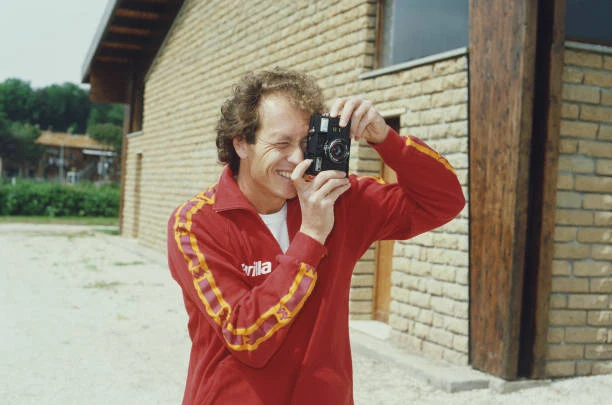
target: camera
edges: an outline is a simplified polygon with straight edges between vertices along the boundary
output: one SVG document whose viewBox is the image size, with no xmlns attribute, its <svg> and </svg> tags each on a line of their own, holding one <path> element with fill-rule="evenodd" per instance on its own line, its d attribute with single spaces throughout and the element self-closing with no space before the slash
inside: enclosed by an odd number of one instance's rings
<svg viewBox="0 0 612 405">
<path fill-rule="evenodd" d="M 350 153 L 350 120 L 346 127 L 340 127 L 339 123 L 340 117 L 330 117 L 326 115 L 313 114 L 310 119 L 306 150 L 304 154 L 305 159 L 310 159 L 314 160 L 305 173 L 315 175 L 322 171 L 329 170 L 336 170 L 343 171 L 348 174 Z"/>
</svg>

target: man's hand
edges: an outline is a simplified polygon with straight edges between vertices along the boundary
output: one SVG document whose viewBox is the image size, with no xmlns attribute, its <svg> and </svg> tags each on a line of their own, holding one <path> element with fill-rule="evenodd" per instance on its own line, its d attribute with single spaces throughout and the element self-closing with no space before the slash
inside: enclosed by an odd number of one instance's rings
<svg viewBox="0 0 612 405">
<path fill-rule="evenodd" d="M 350 183 L 344 172 L 331 170 L 322 171 L 316 176 L 310 179 L 304 177 L 306 171 L 312 161 L 310 158 L 299 163 L 295 168 L 291 177 L 297 191 L 302 213 L 302 222 L 300 231 L 308 235 L 323 244 L 334 226 L 334 205 L 339 196 L 350 188 Z"/>
<path fill-rule="evenodd" d="M 337 117 L 340 113 L 340 126 L 343 127 L 351 120 L 351 137 L 357 141 L 363 138 L 367 141 L 376 144 L 385 140 L 387 135 L 388 128 L 382 116 L 380 115 L 371 102 L 360 96 L 354 96 L 350 97 L 337 99 L 334 103 L 330 111 L 330 117 Z"/>
</svg>

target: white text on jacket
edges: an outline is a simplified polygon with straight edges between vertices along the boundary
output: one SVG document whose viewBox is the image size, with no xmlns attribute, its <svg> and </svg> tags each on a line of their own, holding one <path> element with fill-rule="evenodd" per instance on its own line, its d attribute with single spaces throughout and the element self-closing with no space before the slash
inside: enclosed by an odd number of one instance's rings
<svg viewBox="0 0 612 405">
<path fill-rule="evenodd" d="M 241 265 L 243 270 L 247 276 L 255 277 L 260 275 L 267 274 L 271 272 L 271 262 L 256 261 L 251 266 L 244 264 Z"/>
</svg>

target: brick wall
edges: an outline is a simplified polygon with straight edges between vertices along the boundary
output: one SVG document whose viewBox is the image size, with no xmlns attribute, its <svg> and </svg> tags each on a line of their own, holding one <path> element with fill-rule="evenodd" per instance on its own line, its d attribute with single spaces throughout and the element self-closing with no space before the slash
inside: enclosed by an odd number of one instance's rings
<svg viewBox="0 0 612 405">
<path fill-rule="evenodd" d="M 612 373 L 612 49 L 603 52 L 566 48 L 565 59 L 557 205 L 547 372 L 553 377 L 605 373 Z"/>
<path fill-rule="evenodd" d="M 216 122 L 221 104 L 230 95 L 231 85 L 248 71 L 278 66 L 306 71 L 317 78 L 329 103 L 336 97 L 363 93 L 387 116 L 399 116 L 403 133 L 413 133 L 447 156 L 456 169 L 467 192 L 467 59 L 465 55 L 427 65 L 362 80 L 359 75 L 372 69 L 375 32 L 375 2 L 360 0 L 304 2 L 264 0 L 234 3 L 232 7 L 221 1 L 187 0 L 146 78 L 142 135 L 130 138 L 127 159 L 124 231 L 126 236 L 137 235 L 143 244 L 164 251 L 167 219 L 174 207 L 216 181 L 222 168 L 217 162 L 214 144 Z M 466 209 L 460 218 L 433 232 L 407 242 L 396 243 L 393 264 L 392 315 L 389 321 L 393 328 L 392 339 L 397 345 L 458 363 L 467 363 L 468 333 L 468 230 Z M 374 250 L 370 249 L 355 269 L 351 294 L 351 311 L 353 318 L 371 318 L 374 269 Z M 381 163 L 376 153 L 364 144 L 354 144 L 351 168 L 361 174 L 379 174 Z M 135 198 L 137 153 L 142 153 L 139 199 Z M 137 222 L 134 215 L 137 210 L 141 213 Z"/>
<path fill-rule="evenodd" d="M 390 316 L 389 323 L 392 327 L 391 340 L 399 346 L 433 357 L 461 364 L 468 363 L 468 302 L 469 298 L 468 261 L 468 208 L 456 219 L 440 228 L 407 241 L 396 241 L 394 249 Z M 468 138 L 467 104 L 468 91 L 467 56 L 463 55 L 394 73 L 365 80 L 359 83 L 360 90 L 370 98 L 384 115 L 400 116 L 401 132 L 418 136 L 447 158 L 456 170 L 467 198 Z M 368 318 L 372 310 L 372 285 L 375 274 L 374 252 L 370 250 L 354 271 L 351 308 L 354 318 Z M 361 148 L 368 148 L 360 144 L 358 170 L 376 175 L 382 165 L 377 155 L 369 150 L 364 156 Z"/>
</svg>

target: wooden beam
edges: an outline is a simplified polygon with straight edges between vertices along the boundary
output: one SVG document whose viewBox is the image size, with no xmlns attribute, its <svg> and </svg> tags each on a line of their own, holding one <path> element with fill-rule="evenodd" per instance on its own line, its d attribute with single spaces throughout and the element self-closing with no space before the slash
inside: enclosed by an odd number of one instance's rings
<svg viewBox="0 0 612 405">
<path fill-rule="evenodd" d="M 527 242 L 528 248 L 525 267 L 525 289 L 523 303 L 524 307 L 522 325 L 519 376 L 537 378 L 546 378 L 546 364 L 548 344 L 549 308 L 551 289 L 557 192 L 557 185 L 562 97 L 562 82 L 564 59 L 565 21 L 566 8 L 565 0 L 540 0 L 540 6 L 538 22 L 538 39 L 532 151 L 531 166 L 530 196 L 531 208 L 528 223 L 530 227 Z"/>
<path fill-rule="evenodd" d="M 142 50 L 143 46 L 139 44 L 120 42 L 102 41 L 101 44 L 102 47 L 114 49 L 131 50 Z"/>
<path fill-rule="evenodd" d="M 92 67 L 90 77 L 90 99 L 95 102 L 102 103 L 129 103 L 128 87 L 129 79 L 129 70 L 116 64 L 96 62 Z"/>
<path fill-rule="evenodd" d="M 517 379 L 526 232 L 527 226 L 530 154 L 537 27 L 537 2 L 528 0 L 470 0 L 469 106 L 470 164 L 470 359 L 473 367 L 506 379 Z"/>
<path fill-rule="evenodd" d="M 114 15 L 117 17 L 123 17 L 127 18 L 154 21 L 160 19 L 160 14 L 151 12 L 124 8 L 116 9 Z"/>
<path fill-rule="evenodd" d="M 137 28 L 126 27 L 124 26 L 112 25 L 108 28 L 108 32 L 120 34 L 140 36 L 144 36 L 145 37 L 151 35 L 151 29 Z"/>
</svg>

